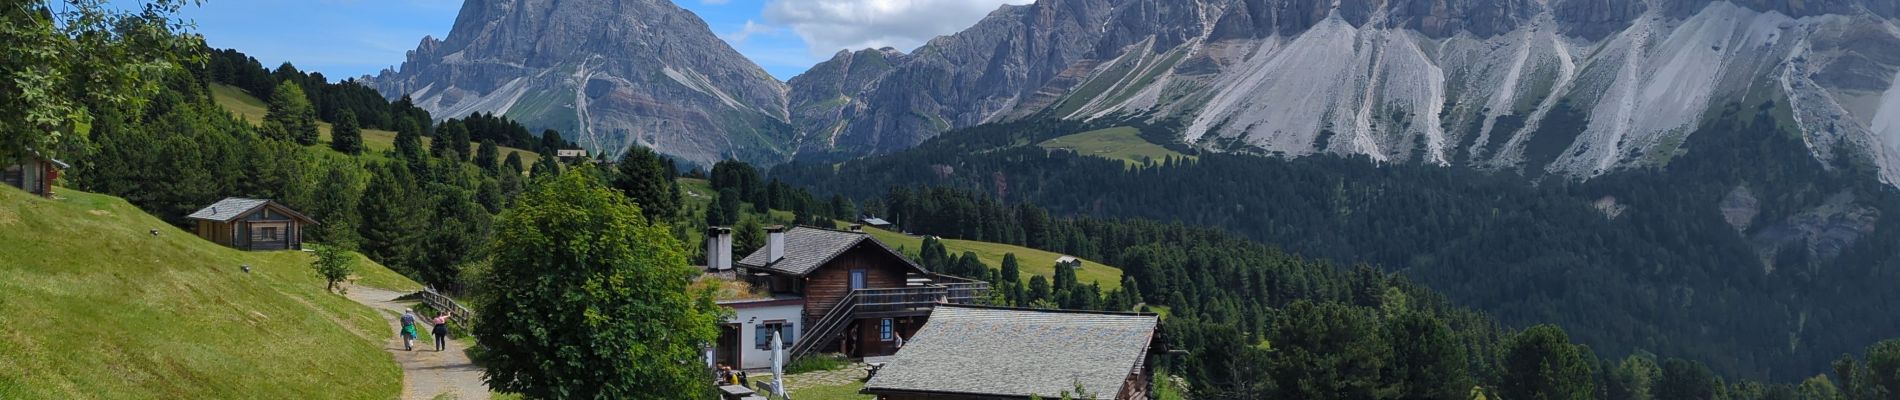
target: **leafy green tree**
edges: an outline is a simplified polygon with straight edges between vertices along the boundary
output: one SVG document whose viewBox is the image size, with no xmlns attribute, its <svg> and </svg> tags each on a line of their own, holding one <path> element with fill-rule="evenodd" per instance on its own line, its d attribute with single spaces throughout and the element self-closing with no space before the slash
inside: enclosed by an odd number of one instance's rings
<svg viewBox="0 0 1900 400">
<path fill-rule="evenodd" d="M 1797 389 L 1796 400 L 1843 400 L 1844 398 L 1842 394 L 1832 381 L 1825 375 L 1817 375 L 1802 382 Z"/>
<path fill-rule="evenodd" d="M 179 70 L 180 65 L 202 60 L 203 39 L 184 30 L 188 26 L 174 19 L 181 7 L 196 3 L 191 0 L 159 0 L 143 2 L 142 12 L 121 11 L 101 0 L 62 0 L 58 1 L 11 1 L 0 7 L 0 52 L 7 55 L 0 58 L 0 159 L 12 159 L 28 150 L 53 155 L 68 142 L 82 143 L 96 121 L 93 108 L 118 110 L 124 115 L 140 115 L 150 99 L 164 87 L 165 77 Z"/>
<path fill-rule="evenodd" d="M 1275 348 L 1269 365 L 1282 399 L 1373 399 L 1379 397 L 1382 370 L 1390 355 L 1383 341 L 1376 317 L 1368 311 L 1334 303 L 1293 302 L 1275 322 L 1269 340 Z"/>
<path fill-rule="evenodd" d="M 637 206 L 590 177 L 572 174 L 551 180 L 524 194 L 520 205 L 503 213 L 495 239 L 493 265 L 483 284 L 493 300 L 484 303 L 475 325 L 477 341 L 487 350 L 488 365 L 483 378 L 497 391 L 523 394 L 531 398 L 562 399 L 574 398 L 679 399 L 704 397 L 710 390 L 700 349 L 717 339 L 716 326 L 721 316 L 709 293 L 688 294 L 688 287 L 696 271 L 688 265 L 681 246 L 662 226 L 645 220 Z"/>
<path fill-rule="evenodd" d="M 333 292 L 338 291 L 340 283 L 347 279 L 349 275 L 354 272 L 356 260 L 355 255 L 349 252 L 347 243 L 332 243 L 315 248 L 317 258 L 312 265 L 319 277 L 327 282 L 327 290 Z"/>
<path fill-rule="evenodd" d="M 333 125 L 332 134 L 331 149 L 347 154 L 356 155 L 363 153 L 364 148 L 362 133 L 356 115 L 352 111 L 344 110 Z"/>
<path fill-rule="evenodd" d="M 1499 393 L 1503 398 L 1517 400 L 1582 400 L 1594 398 L 1596 387 L 1589 357 L 1580 346 L 1571 343 L 1562 329 L 1552 325 L 1538 325 L 1521 332 L 1509 342 L 1504 358 Z"/>
<path fill-rule="evenodd" d="M 1475 384 L 1466 369 L 1466 355 L 1450 328 L 1442 321 L 1427 314 L 1412 312 L 1387 321 L 1386 333 L 1392 349 L 1392 361 L 1388 368 L 1391 381 L 1397 384 L 1397 397 L 1404 399 L 1432 399 L 1465 400 Z"/>
<path fill-rule="evenodd" d="M 630 149 L 617 165 L 618 173 L 615 177 L 614 186 L 640 206 L 648 219 L 656 221 L 672 221 L 679 211 L 680 195 L 676 182 L 666 172 L 661 156 L 648 149 L 636 146 Z"/>
<path fill-rule="evenodd" d="M 268 102 L 268 108 L 262 131 L 266 137 L 277 140 L 291 141 L 301 145 L 315 145 L 320 137 L 315 111 L 303 89 L 293 82 L 282 82 L 277 87 Z"/>
</svg>

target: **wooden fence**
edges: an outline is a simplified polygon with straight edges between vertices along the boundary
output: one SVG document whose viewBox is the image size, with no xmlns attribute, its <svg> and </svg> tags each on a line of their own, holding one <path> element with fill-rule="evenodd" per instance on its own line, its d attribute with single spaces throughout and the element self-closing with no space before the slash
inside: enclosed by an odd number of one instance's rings
<svg viewBox="0 0 1900 400">
<path fill-rule="evenodd" d="M 461 305 L 445 295 L 441 294 L 432 288 L 426 288 L 416 293 L 424 303 L 439 311 L 448 311 L 451 315 L 450 320 L 463 330 L 472 326 L 474 315 L 473 311 Z"/>
</svg>

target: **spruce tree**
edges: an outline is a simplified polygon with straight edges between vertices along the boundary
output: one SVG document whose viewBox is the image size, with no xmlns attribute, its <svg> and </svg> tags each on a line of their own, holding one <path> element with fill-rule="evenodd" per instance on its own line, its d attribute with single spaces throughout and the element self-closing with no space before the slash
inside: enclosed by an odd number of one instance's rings
<svg viewBox="0 0 1900 400">
<path fill-rule="evenodd" d="M 332 149 L 346 154 L 357 155 L 363 152 L 363 140 L 357 117 L 353 112 L 346 110 L 341 112 L 335 124 L 333 124 L 331 144 Z"/>
<path fill-rule="evenodd" d="M 398 128 L 395 146 L 397 155 L 402 159 L 414 162 L 423 160 L 425 156 L 424 151 L 422 122 L 405 116 L 397 122 Z"/>
<path fill-rule="evenodd" d="M 267 113 L 264 119 L 263 131 L 266 137 L 278 140 L 292 141 L 301 145 L 315 145 L 320 139 L 315 111 L 302 88 L 292 82 L 283 82 L 278 85 L 269 100 Z"/>
<path fill-rule="evenodd" d="M 500 159 L 498 146 L 493 140 L 485 139 L 481 142 L 473 162 L 485 171 L 491 173 L 498 173 Z"/>
<path fill-rule="evenodd" d="M 677 186 L 673 179 L 667 175 L 661 157 L 647 148 L 635 147 L 630 149 L 617 165 L 618 169 L 614 186 L 641 207 L 642 211 L 648 219 L 658 221 L 671 221 L 678 212 L 680 201 Z"/>
</svg>

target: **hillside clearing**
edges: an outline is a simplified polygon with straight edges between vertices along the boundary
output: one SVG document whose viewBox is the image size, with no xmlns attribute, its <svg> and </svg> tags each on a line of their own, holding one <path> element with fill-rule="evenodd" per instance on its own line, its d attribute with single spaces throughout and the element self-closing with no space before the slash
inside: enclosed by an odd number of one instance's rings
<svg viewBox="0 0 1900 400">
<path fill-rule="evenodd" d="M 1037 275 L 1053 278 L 1056 260 L 1063 256 L 1057 253 L 1005 244 L 954 239 L 942 239 L 943 244 L 951 256 L 961 256 L 965 251 L 975 253 L 981 261 L 991 268 L 1000 268 L 1005 254 L 1015 254 L 1026 279 L 1030 276 Z M 1083 267 L 1077 271 L 1078 281 L 1085 283 L 1094 282 L 1099 283 L 1104 291 L 1121 288 L 1122 271 L 1118 268 L 1087 260 L 1082 260 Z M 922 246 L 923 238 L 871 227 L 864 227 L 864 231 L 885 244 L 894 248 L 901 248 L 908 255 L 914 255 Z"/>
<path fill-rule="evenodd" d="M 234 86 L 213 83 L 211 89 L 214 101 L 232 113 L 254 124 L 261 123 L 268 110 L 267 103 Z M 392 131 L 365 128 L 362 132 L 366 156 L 380 156 L 383 152 L 393 150 L 396 134 Z M 505 157 L 511 152 L 520 154 L 524 166 L 531 166 L 540 160 L 539 153 L 510 147 L 500 147 L 501 156 Z M 326 147 L 331 141 L 332 123 L 319 121 L 320 140 Z M 423 144 L 426 148 L 433 140 L 428 137 L 423 137 Z M 479 143 L 471 145 L 472 149 L 478 148 Z"/>
<path fill-rule="evenodd" d="M 1160 162 L 1172 157 L 1192 159 L 1196 158 L 1150 142 L 1140 137 L 1140 131 L 1131 127 L 1115 127 L 1059 137 L 1042 142 L 1039 146 L 1048 149 L 1063 149 L 1075 151 L 1080 154 L 1124 161 L 1131 167 L 1145 165 L 1148 161 Z"/>
<path fill-rule="evenodd" d="M 61 189 L 59 200 L 40 198 L 0 185 L 0 255 L 0 334 L 0 398 L 393 398 L 401 388 L 401 371 L 380 346 L 391 330 L 373 310 L 329 292 L 310 266 L 314 257 L 301 251 L 242 252 L 218 246 L 167 224 L 114 197 Z M 357 266 L 359 284 L 399 286 L 390 289 L 412 289 L 417 285 L 367 260 Z"/>
</svg>

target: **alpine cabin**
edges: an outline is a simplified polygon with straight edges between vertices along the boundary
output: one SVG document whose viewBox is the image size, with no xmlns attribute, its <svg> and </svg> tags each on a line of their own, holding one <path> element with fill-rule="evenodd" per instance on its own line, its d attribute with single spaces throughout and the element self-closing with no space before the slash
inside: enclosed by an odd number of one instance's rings
<svg viewBox="0 0 1900 400">
<path fill-rule="evenodd" d="M 195 232 L 204 239 L 226 246 L 242 250 L 302 250 L 303 227 L 318 224 L 314 220 L 289 208 L 269 200 L 238 198 L 227 198 L 187 216 L 195 222 Z"/>
<path fill-rule="evenodd" d="M 54 194 L 54 185 L 59 178 L 61 170 L 70 166 L 58 160 L 41 156 L 35 152 L 27 152 L 26 154 L 4 164 L 4 169 L 0 169 L 0 181 L 7 185 L 19 188 L 35 195 L 51 198 Z"/>
</svg>

